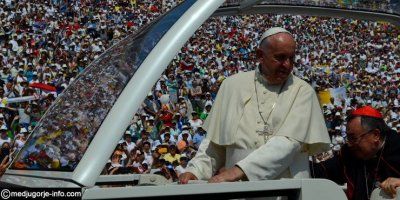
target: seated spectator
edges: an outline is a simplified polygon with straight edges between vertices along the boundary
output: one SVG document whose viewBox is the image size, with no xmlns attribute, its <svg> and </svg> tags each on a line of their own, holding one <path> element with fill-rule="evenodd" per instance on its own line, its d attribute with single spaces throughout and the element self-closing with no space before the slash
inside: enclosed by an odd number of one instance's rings
<svg viewBox="0 0 400 200">
<path fill-rule="evenodd" d="M 113 154 L 112 158 L 111 159 L 111 163 L 107 171 L 109 173 L 107 174 L 113 175 L 111 174 L 116 174 L 117 170 L 121 167 L 123 167 L 123 165 L 121 163 L 121 158 L 122 156 L 117 154 Z"/>
<path fill-rule="evenodd" d="M 153 156 L 151 150 L 151 146 L 149 142 L 144 142 L 143 144 L 143 148 L 142 148 L 144 156 L 144 162 L 146 162 L 147 163 L 147 167 L 151 166 L 153 162 Z"/>
<path fill-rule="evenodd" d="M 198 148 L 202 141 L 205 137 L 205 130 L 204 130 L 200 127 L 199 127 L 196 132 L 193 138 L 193 144 L 196 149 L 198 149 Z"/>
<path fill-rule="evenodd" d="M 209 114 L 211 110 L 211 105 L 206 105 L 204 111 L 201 113 L 200 118 L 200 119 L 204 121 L 207 117 Z"/>
<path fill-rule="evenodd" d="M 189 120 L 189 123 L 193 130 L 196 131 L 198 127 L 202 126 L 203 124 L 203 120 L 200 119 L 198 113 L 196 112 L 192 112 L 192 119 Z"/>
<path fill-rule="evenodd" d="M 8 135 L 7 130 L 7 128 L 4 124 L 1 128 L 0 126 L 0 146 L 1 146 L 5 143 L 11 144 L 11 139 Z"/>
<path fill-rule="evenodd" d="M 169 152 L 166 154 L 165 154 L 163 158 L 166 159 L 164 160 L 170 163 L 174 163 L 176 160 L 179 164 L 180 160 L 179 160 L 181 156 L 180 155 L 178 152 L 178 150 L 176 146 L 174 145 L 170 145 L 169 148 Z"/>
<path fill-rule="evenodd" d="M 185 170 L 187 166 L 188 160 L 189 159 L 185 156 L 181 156 L 180 160 L 179 164 L 180 162 L 179 166 L 176 167 L 175 170 L 178 177 L 179 177 L 179 175 L 187 171 Z"/>
<path fill-rule="evenodd" d="M 150 142 L 148 143 L 153 144 L 153 140 L 150 138 L 149 134 L 150 133 L 145 130 L 142 130 L 141 133 L 141 139 L 137 140 L 136 145 L 137 146 L 141 148 L 142 147 L 144 142 Z"/>
<path fill-rule="evenodd" d="M 136 145 L 133 141 L 132 143 L 132 137 L 129 131 L 126 131 L 124 135 L 125 140 L 124 141 L 126 144 L 127 152 L 129 152 L 136 147 Z"/>
<path fill-rule="evenodd" d="M 184 135 L 187 134 L 186 137 L 187 135 L 187 140 L 188 142 L 192 141 L 192 136 L 190 132 L 190 127 L 189 127 L 186 125 L 184 125 L 182 130 L 181 134 L 179 134 L 178 138 L 178 142 L 182 140 Z"/>
</svg>

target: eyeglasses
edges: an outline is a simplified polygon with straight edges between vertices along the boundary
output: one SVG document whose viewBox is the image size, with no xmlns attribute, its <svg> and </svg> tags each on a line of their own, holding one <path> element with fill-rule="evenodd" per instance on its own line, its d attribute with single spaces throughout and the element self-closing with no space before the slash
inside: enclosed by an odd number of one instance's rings
<svg viewBox="0 0 400 200">
<path fill-rule="evenodd" d="M 374 129 L 367 131 L 361 134 L 357 137 L 355 137 L 352 135 L 347 135 L 347 143 L 350 144 L 358 144 L 364 136 L 372 132 Z"/>
</svg>

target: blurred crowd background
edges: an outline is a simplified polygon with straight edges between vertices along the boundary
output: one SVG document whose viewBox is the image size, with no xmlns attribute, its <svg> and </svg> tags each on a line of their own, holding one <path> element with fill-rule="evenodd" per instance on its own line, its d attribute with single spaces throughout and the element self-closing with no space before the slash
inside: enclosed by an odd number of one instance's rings
<svg viewBox="0 0 400 200">
<path fill-rule="evenodd" d="M 395 13 L 399 14 L 400 12 L 399 8 L 400 8 L 400 0 L 372 0 L 374 1 L 368 0 L 269 0 L 267 1 L 261 1 L 261 4 L 284 4 L 282 5 L 289 4 L 299 5 L 312 6 L 320 6 L 334 8 L 339 8 L 354 9 L 366 11 L 375 11 L 389 13 Z M 225 5 L 230 6 L 240 4 L 241 0 L 226 0 Z"/>
<path fill-rule="evenodd" d="M 254 51 L 258 44 L 258 39 L 267 28 L 277 26 L 287 28 L 294 36 L 298 44 L 294 73 L 311 84 L 319 96 L 321 105 L 332 142 L 332 150 L 310 159 L 317 162 L 331 157 L 346 140 L 346 114 L 359 106 L 370 105 L 380 110 L 389 126 L 400 134 L 400 55 L 400 28 L 384 22 L 372 22 L 340 18 L 281 15 L 245 15 L 217 17 L 210 18 L 183 47 L 148 94 L 103 170 L 103 174 L 148 173 L 161 174 L 173 182 L 185 170 L 187 162 L 194 156 L 199 145 L 207 133 L 201 127 L 211 109 L 220 85 L 225 78 L 236 73 L 252 70 L 258 65 Z M 0 148 L 0 161 L 17 152 L 22 148 L 41 117 L 60 94 L 87 66 L 107 49 L 128 35 L 133 33 L 179 3 L 175 0 L 40 0 L 0 1 Z M 389 6 L 396 5 L 394 1 L 356 1 L 351 3 L 342 1 L 341 7 L 356 8 L 374 8 L 380 11 L 388 11 Z M 51 152 L 38 151 L 29 156 L 30 162 L 41 165 L 39 160 L 44 157 L 51 159 Z M 319 1 L 314 5 L 338 5 L 333 1 Z M 56 165 L 69 165 L 66 159 L 57 163 L 50 163 Z M 304 4 L 317 1 L 300 1 Z M 278 4 L 292 1 L 277 1 Z"/>
</svg>

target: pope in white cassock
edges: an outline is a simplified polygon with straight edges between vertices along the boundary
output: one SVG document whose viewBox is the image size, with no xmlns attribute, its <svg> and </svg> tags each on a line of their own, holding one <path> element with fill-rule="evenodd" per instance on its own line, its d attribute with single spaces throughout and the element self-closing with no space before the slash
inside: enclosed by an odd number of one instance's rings
<svg viewBox="0 0 400 200">
<path fill-rule="evenodd" d="M 315 91 L 310 85 L 292 74 L 296 45 L 294 38 L 288 31 L 282 28 L 275 27 L 268 30 L 262 35 L 260 45 L 256 52 L 260 65 L 256 70 L 237 74 L 226 79 L 221 85 L 211 112 L 203 127 L 207 132 L 207 138 L 203 140 L 196 155 L 189 163 L 185 173 L 179 177 L 181 183 L 185 184 L 190 180 L 202 179 L 211 182 L 219 182 L 243 180 L 257 180 L 287 178 L 309 178 L 308 156 L 328 150 L 330 141 L 324 120 Z"/>
</svg>

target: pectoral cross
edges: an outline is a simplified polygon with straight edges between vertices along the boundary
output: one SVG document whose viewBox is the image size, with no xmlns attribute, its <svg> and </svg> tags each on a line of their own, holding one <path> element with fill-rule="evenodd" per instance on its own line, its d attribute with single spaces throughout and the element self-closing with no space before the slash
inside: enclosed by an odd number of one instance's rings
<svg viewBox="0 0 400 200">
<path fill-rule="evenodd" d="M 264 136 L 264 142 L 266 143 L 268 141 L 269 137 L 273 135 L 273 131 L 272 127 L 268 124 L 264 124 L 263 130 L 257 130 L 256 133 L 261 136 Z"/>
</svg>

